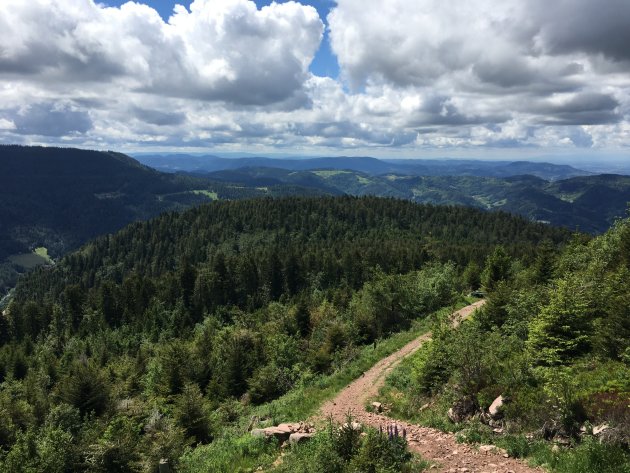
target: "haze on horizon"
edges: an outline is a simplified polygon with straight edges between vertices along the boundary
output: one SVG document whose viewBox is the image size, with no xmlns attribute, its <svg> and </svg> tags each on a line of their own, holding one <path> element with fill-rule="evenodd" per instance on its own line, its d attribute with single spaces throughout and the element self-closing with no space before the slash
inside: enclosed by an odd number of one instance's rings
<svg viewBox="0 0 630 473">
<path fill-rule="evenodd" d="M 626 159 L 630 144 L 630 2 L 626 0 L 515 0 L 459 0 L 451 3 L 438 0 L 315 0 L 301 3 L 236 0 L 196 0 L 177 6 L 170 0 L 133 2 L 80 0 L 2 0 L 0 10 L 0 143 L 59 145 L 133 152 L 249 152 L 258 154 L 367 155 L 378 157 L 480 157 L 518 159 L 539 156 L 581 160 Z"/>
</svg>

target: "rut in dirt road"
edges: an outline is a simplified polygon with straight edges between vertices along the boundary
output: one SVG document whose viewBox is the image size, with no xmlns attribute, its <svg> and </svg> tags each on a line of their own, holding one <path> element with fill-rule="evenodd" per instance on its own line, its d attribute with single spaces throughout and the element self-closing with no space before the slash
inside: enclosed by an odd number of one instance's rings
<svg viewBox="0 0 630 473">
<path fill-rule="evenodd" d="M 375 397 L 384 383 L 386 377 L 401 360 L 418 350 L 432 335 L 428 333 L 415 339 L 396 352 L 380 361 L 341 391 L 336 397 L 323 405 L 318 415 L 320 420 L 332 417 L 335 421 L 344 422 L 348 413 L 358 422 L 376 428 L 394 424 L 398 425 L 399 430 L 405 429 L 410 450 L 419 453 L 426 459 L 438 464 L 438 468 L 431 471 L 450 472 L 471 472 L 522 473 L 539 472 L 543 470 L 529 467 L 521 461 L 505 457 L 500 451 L 479 451 L 473 446 L 457 443 L 454 435 L 436 430 L 391 419 L 385 415 L 367 412 L 364 407 L 368 399 Z M 452 317 L 454 327 L 458 326 L 460 321 L 469 316 L 486 302 L 481 300 L 454 313 Z"/>
</svg>

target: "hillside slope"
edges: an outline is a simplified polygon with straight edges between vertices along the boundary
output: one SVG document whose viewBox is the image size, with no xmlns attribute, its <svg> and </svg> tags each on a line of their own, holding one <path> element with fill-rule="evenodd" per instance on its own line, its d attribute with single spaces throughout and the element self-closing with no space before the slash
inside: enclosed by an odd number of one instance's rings
<svg viewBox="0 0 630 473">
<path fill-rule="evenodd" d="M 273 195 L 307 195 L 320 192 L 291 185 L 258 188 L 235 186 L 202 178 L 161 173 L 145 166 L 124 154 L 64 148 L 27 147 L 1 145 L 0 153 L 0 293 L 14 282 L 17 271 L 38 263 L 38 256 L 31 254 L 35 248 L 42 247 L 55 259 L 97 236 L 114 232 L 133 221 L 145 220 L 165 211 L 180 210 L 219 198 L 235 199 Z"/>
<path fill-rule="evenodd" d="M 0 467 L 5 471 L 18 471 L 25 465 L 32 471 L 45 471 L 48 459 L 54 457 L 59 471 L 72 471 L 75 465 L 116 463 L 121 471 L 130 471 L 140 462 L 153 472 L 163 457 L 176 469 L 180 459 L 215 449 L 203 461 L 212 465 L 227 458 L 225 468 L 199 468 L 203 471 L 234 471 L 234 463 L 261 450 L 276 453 L 275 445 L 264 446 L 238 426 L 252 422 L 253 409 L 300 387 L 314 384 L 354 360 L 360 351 L 375 352 L 370 345 L 403 330 L 442 307 L 449 307 L 462 289 L 460 271 L 469 264 L 481 266 L 497 244 L 524 266 L 532 264 L 539 247 L 560 248 L 570 236 L 566 231 L 498 212 L 491 213 L 464 207 L 438 207 L 394 199 L 343 197 L 333 198 L 291 198 L 212 202 L 181 213 L 169 212 L 146 222 L 137 222 L 112 235 L 100 237 L 61 259 L 54 267 L 37 269 L 20 280 L 9 308 L 0 314 L 0 435 Z"/>
</svg>

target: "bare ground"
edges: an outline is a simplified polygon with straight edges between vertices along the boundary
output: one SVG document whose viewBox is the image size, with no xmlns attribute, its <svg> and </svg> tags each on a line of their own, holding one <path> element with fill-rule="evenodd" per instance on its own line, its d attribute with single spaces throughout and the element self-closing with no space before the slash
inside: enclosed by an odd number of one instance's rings
<svg viewBox="0 0 630 473">
<path fill-rule="evenodd" d="M 423 458 L 436 464 L 431 471 L 448 472 L 527 473 L 544 471 L 538 468 L 530 467 L 520 460 L 508 458 L 500 451 L 480 452 L 474 446 L 457 443 L 454 435 L 437 430 L 392 419 L 382 414 L 367 412 L 364 407 L 370 398 L 375 398 L 383 385 L 387 376 L 401 360 L 418 350 L 432 335 L 427 333 L 410 342 L 401 349 L 380 361 L 341 391 L 336 397 L 323 405 L 317 417 L 320 422 L 331 417 L 337 422 L 345 422 L 348 413 L 359 423 L 377 428 L 381 426 L 385 430 L 388 425 L 397 425 L 399 430 L 406 429 L 408 444 L 411 451 L 421 454 Z M 456 312 L 452 316 L 453 326 L 458 326 L 460 321 L 469 316 L 486 301 L 481 300 Z"/>
</svg>

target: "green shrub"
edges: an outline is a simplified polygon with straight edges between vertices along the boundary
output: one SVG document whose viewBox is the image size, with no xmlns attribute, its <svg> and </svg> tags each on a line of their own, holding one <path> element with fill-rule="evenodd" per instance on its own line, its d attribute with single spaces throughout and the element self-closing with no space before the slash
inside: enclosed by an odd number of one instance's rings
<svg viewBox="0 0 630 473">
<path fill-rule="evenodd" d="M 210 441 L 212 437 L 210 427 L 208 414 L 209 408 L 208 402 L 204 399 L 199 388 L 196 384 L 190 383 L 185 385 L 181 394 L 175 399 L 174 416 L 177 423 L 193 441 L 203 443 Z"/>
<path fill-rule="evenodd" d="M 557 458 L 556 463 L 553 467 L 553 471 L 559 473 L 630 473 L 630 455 L 627 450 L 621 448 L 603 444 L 594 439 L 589 438 L 574 449 L 569 450 L 565 452 Z"/>
<path fill-rule="evenodd" d="M 58 388 L 60 398 L 67 403 L 79 409 L 82 415 L 93 413 L 97 415 L 103 414 L 109 406 L 109 384 L 102 372 L 92 361 L 76 361 L 71 367 L 69 372 L 60 382 Z"/>
<path fill-rule="evenodd" d="M 349 470 L 353 472 L 369 473 L 394 472 L 407 472 L 411 471 L 413 455 L 407 449 L 406 441 L 401 437 L 395 437 L 391 439 L 386 435 L 371 429 L 362 441 L 360 448 L 351 462 Z"/>
<path fill-rule="evenodd" d="M 342 428 L 330 423 L 328 429 L 319 433 L 308 443 L 292 447 L 288 455 L 283 458 L 283 462 L 273 472 L 278 473 L 411 473 L 419 472 L 429 465 L 425 462 L 414 459 L 413 455 L 408 451 L 406 441 L 401 437 L 389 438 L 387 434 L 369 429 L 363 437 L 360 431 L 351 428 L 351 418 Z"/>
</svg>

